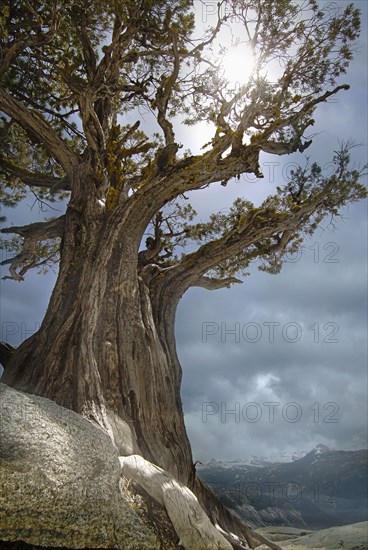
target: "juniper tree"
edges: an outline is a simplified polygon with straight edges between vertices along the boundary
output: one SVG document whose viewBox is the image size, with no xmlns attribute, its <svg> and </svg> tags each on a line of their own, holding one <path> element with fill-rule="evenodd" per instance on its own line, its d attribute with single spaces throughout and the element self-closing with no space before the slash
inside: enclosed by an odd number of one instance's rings
<svg viewBox="0 0 368 550">
<path fill-rule="evenodd" d="M 217 21 L 200 36 L 196 30 L 195 10 L 200 4 L 189 0 L 94 0 L 86 4 L 80 0 L 3 1 L 1 19 L 0 97 L 1 123 L 0 168 L 2 200 L 6 206 L 15 206 L 31 192 L 41 201 L 67 201 L 65 215 L 24 226 L 6 228 L 1 231 L 16 237 L 3 243 L 15 249 L 8 276 L 20 282 L 30 268 L 43 268 L 60 259 L 57 280 L 41 328 L 7 357 L 2 381 L 15 388 L 49 398 L 88 417 L 108 432 L 122 455 L 138 454 L 167 470 L 194 490 L 207 510 L 214 510 L 213 498 L 194 474 L 190 444 L 185 430 L 180 393 L 181 369 L 175 348 L 174 325 L 176 308 L 182 295 L 193 286 L 215 289 L 231 286 L 255 259 L 261 259 L 261 269 L 277 274 L 286 255 L 297 249 L 304 234 L 312 234 L 326 216 L 337 216 L 341 207 L 366 196 L 357 171 L 350 168 L 348 146 L 335 153 L 335 172 L 326 178 L 316 162 L 298 170 L 258 207 L 245 197 L 239 180 L 239 196 L 227 213 L 213 213 L 207 221 L 199 220 L 190 204 L 191 192 L 206 188 L 210 198 L 212 186 L 250 173 L 262 178 L 259 160 L 262 152 L 281 155 L 304 151 L 310 143 L 306 138 L 317 106 L 349 87 L 342 78 L 352 58 L 352 47 L 359 34 L 359 12 L 352 4 L 322 6 L 315 1 L 234 0 L 218 5 Z M 222 29 L 234 25 L 241 30 L 240 41 L 248 46 L 254 65 L 250 78 L 239 87 L 228 81 L 222 69 L 225 51 L 220 42 Z M 194 127 L 203 121 L 212 122 L 213 134 L 199 153 L 183 152 L 176 133 L 178 123 Z M 142 115 L 149 112 L 157 127 L 142 128 Z M 278 68 L 271 81 L 268 70 L 272 64 Z M 220 523 L 231 522 L 222 508 Z"/>
</svg>

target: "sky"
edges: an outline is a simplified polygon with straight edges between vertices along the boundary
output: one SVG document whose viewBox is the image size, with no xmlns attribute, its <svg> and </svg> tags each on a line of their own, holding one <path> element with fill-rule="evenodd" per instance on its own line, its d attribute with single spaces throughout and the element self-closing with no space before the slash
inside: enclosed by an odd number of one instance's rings
<svg viewBox="0 0 368 550">
<path fill-rule="evenodd" d="M 256 263 L 251 266 L 251 273 L 241 284 L 215 291 L 193 288 L 185 294 L 179 305 L 176 323 L 177 348 L 183 370 L 182 397 L 186 424 L 195 460 L 205 462 L 211 459 L 230 460 L 252 456 L 272 456 L 279 453 L 311 449 L 320 442 L 336 449 L 367 448 L 367 204 L 359 203 L 344 209 L 340 220 L 333 227 L 327 220 L 294 256 L 288 257 L 280 274 L 272 275 L 258 271 Z M 351 89 L 318 108 L 314 130 L 317 134 L 307 151 L 285 157 L 261 156 L 260 163 L 265 178 L 258 180 L 249 175 L 224 187 L 218 184 L 209 190 L 192 193 L 192 204 L 204 219 L 212 212 L 228 208 L 238 195 L 259 202 L 286 181 L 291 169 L 306 162 L 306 155 L 320 163 L 326 176 L 331 168 L 332 155 L 341 141 L 350 139 L 361 145 L 352 151 L 353 162 L 360 168 L 367 162 L 368 131 L 367 126 L 367 2 L 355 1 L 362 11 L 363 32 L 357 46 L 357 53 L 344 80 L 350 84 Z M 50 272 L 46 277 L 29 271 L 25 282 L 1 281 L 1 339 L 17 346 L 37 329 L 45 312 L 56 276 Z M 199 128 L 181 127 L 179 138 L 195 152 L 206 140 L 210 129 L 203 123 Z M 29 209 L 30 200 L 16 210 L 6 211 L 8 225 L 18 225 L 40 220 L 38 208 Z M 214 3 L 207 2 L 197 6 L 197 14 L 203 24 L 215 24 L 211 20 Z M 0 275 L 7 274 L 4 266 Z M 3 251 L 2 259 L 9 257 Z"/>
</svg>

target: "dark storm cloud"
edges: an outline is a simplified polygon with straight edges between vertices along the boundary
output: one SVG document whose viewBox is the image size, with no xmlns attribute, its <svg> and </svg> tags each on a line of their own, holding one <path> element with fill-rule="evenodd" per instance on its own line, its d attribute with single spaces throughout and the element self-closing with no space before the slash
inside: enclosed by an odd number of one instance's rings
<svg viewBox="0 0 368 550">
<path fill-rule="evenodd" d="M 339 236 L 323 233 L 319 240 L 312 239 L 311 250 L 307 249 L 298 262 L 286 264 L 281 274 L 276 277 L 253 270 L 243 284 L 228 290 L 210 292 L 194 288 L 184 297 L 179 308 L 177 324 L 178 348 L 184 371 L 183 396 L 187 424 L 196 458 L 207 460 L 212 456 L 229 459 L 247 454 L 247 447 L 255 454 L 263 454 L 266 440 L 269 455 L 288 448 L 304 448 L 322 442 L 340 448 L 364 447 L 366 443 L 366 343 L 366 227 L 358 207 L 355 218 L 353 206 L 350 217 L 339 232 Z M 233 410 L 238 402 L 242 407 L 252 402 L 258 403 L 263 414 L 261 419 L 254 423 L 242 420 L 238 421 L 230 414 L 221 419 L 221 411 L 203 420 L 203 412 L 209 402 Z M 337 263 L 325 263 L 321 254 L 316 262 L 316 241 L 320 246 L 320 252 L 331 252 L 323 249 L 323 242 L 339 242 Z M 299 404 L 303 417 L 296 423 L 289 422 L 281 416 L 282 407 L 292 402 Z M 280 403 L 274 424 L 269 421 L 265 402 Z M 320 414 L 318 423 L 313 420 L 314 409 L 309 409 L 316 403 Z M 236 322 L 242 328 L 236 336 L 225 331 L 234 330 Z M 333 410 L 337 411 L 332 423 L 324 420 Z M 272 339 L 270 323 L 276 323 Z M 216 326 L 219 332 L 210 335 Z"/>
</svg>

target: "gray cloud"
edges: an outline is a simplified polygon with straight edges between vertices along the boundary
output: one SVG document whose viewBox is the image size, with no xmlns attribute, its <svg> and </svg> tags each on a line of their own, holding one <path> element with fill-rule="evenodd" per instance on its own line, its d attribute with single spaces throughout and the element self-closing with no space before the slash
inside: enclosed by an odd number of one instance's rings
<svg viewBox="0 0 368 550">
<path fill-rule="evenodd" d="M 305 251 L 298 262 L 285 264 L 280 276 L 273 276 L 259 272 L 254 265 L 251 274 L 244 283 L 231 289 L 212 292 L 193 288 L 184 297 L 179 307 L 176 329 L 179 355 L 183 368 L 183 397 L 187 425 L 195 457 L 205 461 L 213 456 L 230 459 L 247 454 L 277 453 L 290 447 L 307 449 L 320 442 L 339 448 L 366 447 L 366 279 L 366 243 L 367 225 L 361 204 L 349 208 L 349 218 L 339 224 L 339 230 L 333 233 L 327 229 L 305 244 Z M 221 419 L 221 402 L 229 410 L 245 406 L 251 402 L 258 402 L 263 413 L 258 422 L 253 423 L 230 414 Z M 281 416 L 282 407 L 294 401 L 302 408 L 302 418 L 297 423 L 288 422 Z M 264 402 L 279 403 L 274 423 L 270 422 Z M 324 250 L 323 245 L 330 242 L 337 243 L 336 263 L 327 263 L 331 248 Z M 216 403 L 220 410 L 203 421 L 206 403 Z M 328 415 L 335 410 L 327 403 L 336 403 L 336 413 L 330 418 L 338 422 L 328 422 Z M 240 327 L 237 336 L 225 333 L 234 329 L 237 322 Z M 207 342 L 202 342 L 207 330 L 219 329 L 216 334 L 207 334 Z M 270 323 L 276 323 L 272 343 Z M 319 407 L 319 421 L 315 422 L 313 416 Z M 319 245 L 319 256 L 317 260 L 315 242 Z M 292 342 L 299 332 L 300 339 Z"/>
</svg>

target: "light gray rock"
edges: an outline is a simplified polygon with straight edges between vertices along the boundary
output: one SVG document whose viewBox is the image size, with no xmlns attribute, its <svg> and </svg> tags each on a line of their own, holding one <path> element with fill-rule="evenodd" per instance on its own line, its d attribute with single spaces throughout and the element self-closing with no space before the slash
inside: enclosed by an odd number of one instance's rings
<svg viewBox="0 0 368 550">
<path fill-rule="evenodd" d="M 334 550 L 338 549 L 345 550 L 363 550 L 368 548 L 368 522 L 360 522 L 352 524 L 325 529 L 305 536 L 286 543 L 283 547 L 287 549 L 303 547 L 312 550 L 319 549 Z"/>
<path fill-rule="evenodd" d="M 368 546 L 368 522 L 360 522 L 358 523 L 334 527 L 313 532 L 290 541 L 282 542 L 278 542 L 282 549 L 289 550 L 367 550 Z M 257 548 L 257 550 L 268 550 L 266 546 L 262 545 Z"/>
<path fill-rule="evenodd" d="M 117 451 L 109 438 L 103 431 L 83 417 L 46 399 L 17 391 L 0 383 L 0 540 L 20 540 L 37 545 L 76 548 L 117 548 L 127 550 L 153 550 L 159 547 L 156 537 L 142 522 L 124 499 L 119 486 L 121 471 Z"/>
</svg>

